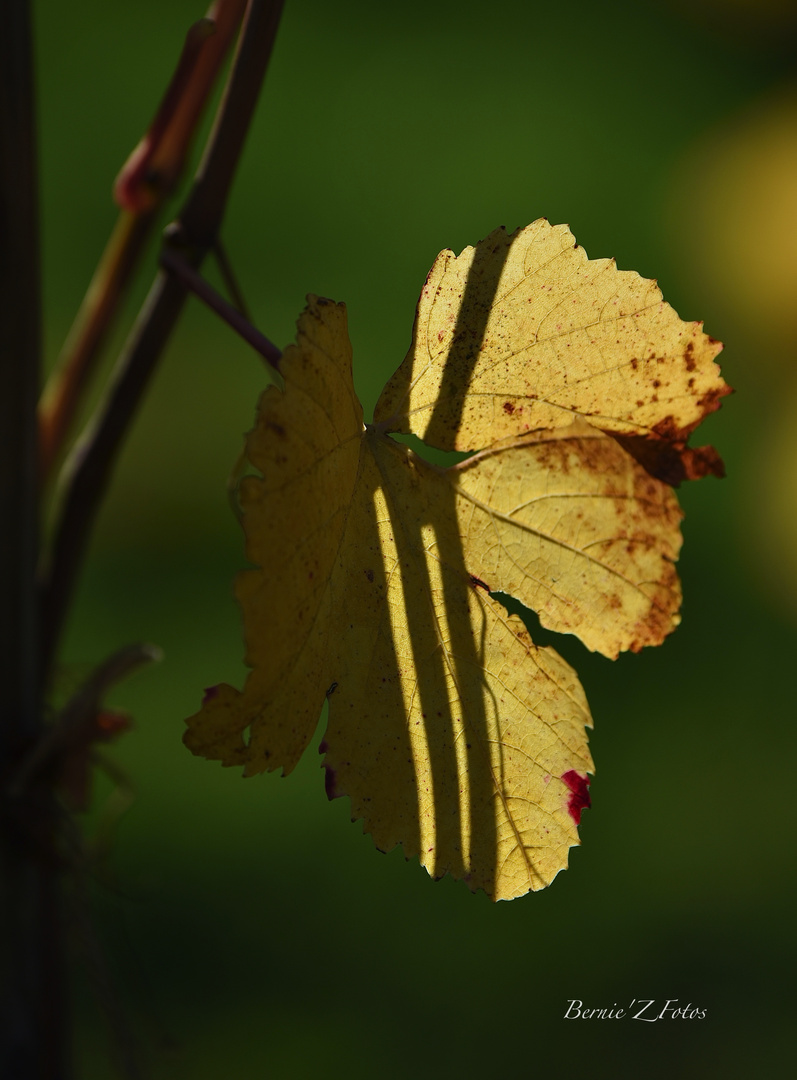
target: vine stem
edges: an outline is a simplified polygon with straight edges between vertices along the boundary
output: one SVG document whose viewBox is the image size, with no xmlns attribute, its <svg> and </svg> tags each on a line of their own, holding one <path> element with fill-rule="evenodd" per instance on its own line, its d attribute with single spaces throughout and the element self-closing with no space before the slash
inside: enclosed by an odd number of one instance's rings
<svg viewBox="0 0 797 1080">
<path fill-rule="evenodd" d="M 274 370 L 278 371 L 282 354 L 278 347 L 257 329 L 240 309 L 227 301 L 173 248 L 166 244 L 163 248 L 160 259 L 161 265 L 177 278 L 221 318 L 253 348 L 258 352 Z"/>
<path fill-rule="evenodd" d="M 42 625 L 41 656 L 43 671 L 50 669 L 93 522 L 107 486 L 116 457 L 160 355 L 179 316 L 188 291 L 184 281 L 159 271 L 113 372 L 105 398 L 65 464 L 61 479 L 62 499 L 49 563 L 43 577 L 41 611 Z M 273 48 L 284 0 L 249 0 L 229 80 L 199 169 L 182 211 L 169 230 L 170 242 L 178 242 L 187 262 L 196 270 L 214 245 L 231 186 Z"/>
<path fill-rule="evenodd" d="M 55 819 L 53 794 L 45 784 L 33 783 L 23 799 L 14 804 L 5 794 L 5 780 L 40 736 L 43 727 L 39 689 L 36 566 L 38 547 L 38 467 L 36 445 L 36 404 L 40 375 L 40 291 L 37 164 L 31 22 L 28 0 L 11 0 L 5 5 L 0 46 L 0 237 L 0 294 L 4 305 L 0 322 L 0 679 L 2 716 L 0 724 L 0 1075 L 24 1079 L 65 1077 L 65 1041 L 66 1011 L 64 1006 L 58 869 L 54 854 Z"/>
<path fill-rule="evenodd" d="M 67 436 L 84 391 L 95 368 L 109 330 L 156 221 L 159 210 L 180 178 L 193 134 L 242 17 L 246 0 L 215 0 L 206 17 L 190 27 L 177 67 L 148 131 L 128 159 L 116 181 L 113 195 L 122 209 L 42 397 L 39 408 L 40 472 L 43 480 L 48 477 Z"/>
</svg>

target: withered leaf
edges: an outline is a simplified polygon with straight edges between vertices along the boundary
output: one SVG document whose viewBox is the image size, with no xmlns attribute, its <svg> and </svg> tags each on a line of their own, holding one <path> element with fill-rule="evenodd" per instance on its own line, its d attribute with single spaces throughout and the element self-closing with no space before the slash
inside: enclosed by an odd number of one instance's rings
<svg viewBox="0 0 797 1080">
<path fill-rule="evenodd" d="M 383 391 L 372 425 L 365 425 L 353 385 L 345 306 L 311 296 L 280 367 L 285 387 L 264 392 L 246 454 L 257 473 L 241 481 L 240 501 L 251 568 L 236 580 L 251 671 L 243 690 L 214 686 L 188 724 L 185 741 L 194 752 L 253 773 L 295 766 L 312 737 L 325 696 L 330 704 L 323 749 L 329 797 L 344 795 L 383 851 L 400 844 L 436 877 L 450 873 L 498 900 L 545 887 L 568 862 L 593 766 L 585 736 L 591 717 L 577 674 L 551 649 L 535 647 L 519 617 L 509 615 L 492 593 L 511 594 L 538 613 L 543 626 L 572 634 L 607 656 L 659 643 L 679 623 L 680 587 L 674 567 L 681 541 L 676 496 L 624 439 L 647 440 L 679 462 L 711 459 L 687 448 L 685 438 L 727 390 L 713 361 L 719 347 L 695 324 L 684 324 L 662 300 L 656 286 L 603 260 L 590 263 L 565 228 L 540 221 L 510 236 L 501 229 L 457 258 L 447 251 L 438 257 L 421 296 L 410 353 Z M 416 433 L 438 448 L 475 451 L 450 469 L 434 466 L 389 436 L 396 431 Z"/>
</svg>

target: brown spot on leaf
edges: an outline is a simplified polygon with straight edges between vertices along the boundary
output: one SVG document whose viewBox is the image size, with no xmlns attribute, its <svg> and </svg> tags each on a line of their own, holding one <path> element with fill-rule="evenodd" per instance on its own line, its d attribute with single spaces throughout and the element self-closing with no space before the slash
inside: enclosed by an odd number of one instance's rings
<svg viewBox="0 0 797 1080">
<path fill-rule="evenodd" d="M 682 429 L 679 428 L 673 416 L 669 416 L 664 418 L 654 426 L 653 431 L 660 439 L 667 440 L 672 442 L 683 441 L 687 433 Z"/>
<path fill-rule="evenodd" d="M 684 441 L 676 441 L 666 438 L 635 436 L 615 436 L 616 441 L 653 477 L 676 488 L 685 480 L 695 480 L 707 475 L 723 478 L 725 470 L 721 457 L 713 447 L 689 448 Z"/>
<path fill-rule="evenodd" d="M 704 394 L 697 402 L 703 411 L 703 417 L 719 409 L 721 402 L 721 398 L 733 392 L 733 388 L 725 384 L 717 388 L 713 389 Z M 689 428 L 692 430 L 697 426 L 697 422 Z"/>
<path fill-rule="evenodd" d="M 712 445 L 694 448 L 686 447 L 681 451 L 685 474 L 685 479 L 694 480 L 709 475 L 722 478 L 726 475 L 724 463 L 721 457 Z"/>
</svg>

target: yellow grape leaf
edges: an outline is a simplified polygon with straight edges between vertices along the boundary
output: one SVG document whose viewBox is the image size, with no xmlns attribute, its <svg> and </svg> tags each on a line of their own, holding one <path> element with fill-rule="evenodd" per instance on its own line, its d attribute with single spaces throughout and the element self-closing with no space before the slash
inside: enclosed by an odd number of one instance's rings
<svg viewBox="0 0 797 1080">
<path fill-rule="evenodd" d="M 498 900 L 543 888 L 567 865 L 593 769 L 586 736 L 591 717 L 577 674 L 551 649 L 534 646 L 524 625 L 493 597 L 498 592 L 518 597 L 552 630 L 577 634 L 586 645 L 609 656 L 660 642 L 679 623 L 680 587 L 674 568 L 680 546 L 680 509 L 663 472 L 678 479 L 721 470 L 712 448 L 689 450 L 685 437 L 728 390 L 712 360 L 719 346 L 662 302 L 655 286 L 604 261 L 589 262 L 564 228 L 538 222 L 508 237 L 501 229 L 458 258 L 442 253 L 421 296 L 411 351 L 382 394 L 373 425 L 365 425 L 354 391 L 345 306 L 311 296 L 280 366 L 284 387 L 263 393 L 245 452 L 255 471 L 240 483 L 240 503 L 251 568 L 237 578 L 250 673 L 242 692 L 223 684 L 207 690 L 201 710 L 187 721 L 186 743 L 194 753 L 254 772 L 295 766 L 313 735 L 325 696 L 330 715 L 322 748 L 329 797 L 345 795 L 381 850 L 401 845 L 436 877 L 449 873 Z M 477 451 L 449 469 L 431 464 L 389 436 L 396 430 L 421 433 L 440 447 Z"/>
<path fill-rule="evenodd" d="M 618 271 L 613 260 L 589 260 L 566 226 L 551 226 L 543 219 L 512 235 L 500 228 L 474 248 L 466 248 L 458 258 L 446 250 L 436 259 L 420 297 L 410 353 L 384 389 L 374 417 L 394 430 L 412 431 L 431 445 L 446 450 L 473 450 L 522 432 L 568 425 L 577 416 L 614 435 L 659 436 L 678 442 L 684 440 L 728 390 L 712 361 L 722 346 L 704 334 L 700 323 L 684 323 L 663 299 L 657 285 L 633 272 Z"/>
</svg>

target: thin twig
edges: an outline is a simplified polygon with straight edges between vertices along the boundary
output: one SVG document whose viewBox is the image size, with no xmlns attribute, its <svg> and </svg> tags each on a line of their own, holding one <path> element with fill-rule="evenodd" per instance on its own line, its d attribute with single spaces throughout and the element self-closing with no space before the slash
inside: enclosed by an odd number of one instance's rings
<svg viewBox="0 0 797 1080">
<path fill-rule="evenodd" d="M 278 370 L 282 352 L 231 304 L 227 301 L 174 249 L 165 244 L 160 257 L 161 265 L 176 277 L 229 325 L 276 370 Z"/>
<path fill-rule="evenodd" d="M 61 508 L 55 531 L 51 560 L 42 588 L 42 654 L 44 670 L 49 670 L 93 522 L 107 486 L 116 456 L 160 355 L 181 310 L 186 296 L 186 285 L 160 270 L 113 373 L 107 396 L 64 467 Z M 198 174 L 174 229 L 192 266 L 198 267 L 214 243 L 274 43 L 284 0 L 250 0 L 230 76 Z"/>
<path fill-rule="evenodd" d="M 161 650 L 154 645 L 137 643 L 117 650 L 94 670 L 60 712 L 55 722 L 39 739 L 20 762 L 6 790 L 9 799 L 19 798 L 26 789 L 49 764 L 77 744 L 84 743 L 87 747 L 92 740 L 94 720 L 103 698 L 109 689 L 143 664 L 161 660 Z"/>
<path fill-rule="evenodd" d="M 105 341 L 161 209 L 180 178 L 192 138 L 242 15 L 246 0 L 216 0 L 206 17 L 190 28 L 174 74 L 148 130 L 127 161 L 116 180 L 114 195 L 122 209 L 43 395 L 39 410 L 40 468 L 42 479 L 47 478 L 63 445 Z"/>
<path fill-rule="evenodd" d="M 119 306 L 122 295 L 149 237 L 155 215 L 151 212 L 139 214 L 124 210 L 119 216 L 63 347 L 60 357 L 44 391 L 39 408 L 40 473 L 42 481 L 47 479 L 62 447 Z"/>
<path fill-rule="evenodd" d="M 217 237 L 213 250 L 216 263 L 233 304 L 248 322 L 252 321 L 240 287 L 238 283 L 221 237 Z"/>
</svg>

